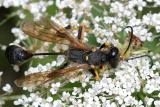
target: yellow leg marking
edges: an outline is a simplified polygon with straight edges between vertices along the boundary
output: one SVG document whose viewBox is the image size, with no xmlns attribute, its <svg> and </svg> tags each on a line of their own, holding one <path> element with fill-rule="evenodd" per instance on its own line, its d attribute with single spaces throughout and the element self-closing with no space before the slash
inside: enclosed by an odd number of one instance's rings
<svg viewBox="0 0 160 107">
<path fill-rule="evenodd" d="M 123 52 L 120 52 L 120 60 L 124 60 L 128 58 L 129 57 L 129 53 L 127 52 L 124 56 Z"/>
<path fill-rule="evenodd" d="M 104 65 L 102 63 L 99 67 L 101 73 L 102 72 L 103 74 L 105 67 L 104 69 Z"/>
<path fill-rule="evenodd" d="M 95 52 L 96 50 L 95 46 L 93 49 L 92 47 L 92 52 Z"/>
<path fill-rule="evenodd" d="M 91 69 L 92 69 L 95 75 L 95 80 L 99 80 L 99 76 L 98 71 L 97 71 L 95 66 L 93 65 L 91 65 Z"/>
<path fill-rule="evenodd" d="M 110 45 L 108 42 L 106 42 L 100 46 L 101 51 L 102 50 L 111 46 Z"/>
<path fill-rule="evenodd" d="M 106 48 L 110 46 L 111 45 L 107 42 L 104 43 Z"/>
<path fill-rule="evenodd" d="M 88 61 L 88 56 L 87 57 L 86 55 L 85 60 Z"/>
<path fill-rule="evenodd" d="M 120 56 L 120 60 L 124 60 L 125 59 L 124 55 L 121 54 Z"/>
<path fill-rule="evenodd" d="M 84 32 L 91 32 L 91 29 L 84 24 L 79 25 L 82 26 L 84 28 Z M 78 30 L 79 28 L 80 27 L 74 26 L 72 26 L 71 30 Z"/>
<path fill-rule="evenodd" d="M 95 80 L 99 80 L 100 78 L 99 79 L 99 75 L 97 71 L 98 70 L 93 71 L 95 72 Z"/>
</svg>

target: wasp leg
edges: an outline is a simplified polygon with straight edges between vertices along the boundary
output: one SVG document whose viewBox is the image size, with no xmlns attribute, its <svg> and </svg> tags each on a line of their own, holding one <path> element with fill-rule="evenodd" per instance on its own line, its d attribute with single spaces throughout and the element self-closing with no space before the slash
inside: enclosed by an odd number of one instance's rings
<svg viewBox="0 0 160 107">
<path fill-rule="evenodd" d="M 72 28 L 71 25 L 68 25 L 64 28 L 67 29 L 71 29 Z"/>
<path fill-rule="evenodd" d="M 81 24 L 78 29 L 78 35 L 77 36 L 77 37 L 80 42 L 81 43 L 82 43 L 84 32 L 89 32 L 90 30 L 83 24 Z M 72 25 L 67 25 L 65 28 L 65 29 L 70 30 L 72 29 L 73 30 L 77 29 L 77 28 L 70 26 Z"/>
<path fill-rule="evenodd" d="M 110 46 L 111 45 L 107 42 L 103 43 L 99 48 L 100 49 L 106 48 Z"/>
<path fill-rule="evenodd" d="M 99 66 L 100 72 L 104 72 L 105 66 L 104 68 L 104 64 L 102 64 Z"/>
<path fill-rule="evenodd" d="M 95 52 L 96 50 L 96 48 L 94 46 L 91 50 L 93 51 L 91 52 Z"/>
<path fill-rule="evenodd" d="M 140 55 L 142 56 L 138 56 L 126 59 L 126 61 L 131 60 L 138 59 L 136 58 L 148 57 L 150 60 L 150 68 L 152 68 L 153 64 L 153 60 L 151 56 L 149 55 Z"/>
<path fill-rule="evenodd" d="M 93 75 L 94 75 L 95 79 L 95 80 L 99 80 L 99 74 L 95 66 L 92 66 L 90 70 Z"/>
<path fill-rule="evenodd" d="M 81 24 L 79 27 L 78 32 L 78 36 L 77 36 L 79 41 L 80 41 L 81 44 L 84 36 L 84 32 L 90 32 L 91 31 L 85 24 Z"/>
<path fill-rule="evenodd" d="M 120 53 L 120 60 L 122 60 L 122 61 L 127 59 L 128 58 L 130 53 L 129 52 L 125 54 L 123 54 L 123 50 L 121 50 Z"/>
<path fill-rule="evenodd" d="M 83 24 L 79 26 L 78 32 L 78 36 L 77 36 L 79 41 L 82 43 L 84 31 L 84 25 Z"/>
</svg>

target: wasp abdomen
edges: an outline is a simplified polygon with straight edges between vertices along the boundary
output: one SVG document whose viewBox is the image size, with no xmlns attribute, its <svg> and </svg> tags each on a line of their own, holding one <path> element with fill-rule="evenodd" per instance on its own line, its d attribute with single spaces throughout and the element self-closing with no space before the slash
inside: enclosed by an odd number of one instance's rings
<svg viewBox="0 0 160 107">
<path fill-rule="evenodd" d="M 7 58 L 9 63 L 12 64 L 18 64 L 26 60 L 27 59 L 28 59 L 33 56 L 33 54 L 29 52 L 18 46 L 14 45 L 11 45 L 7 47 L 5 54 Z"/>
</svg>

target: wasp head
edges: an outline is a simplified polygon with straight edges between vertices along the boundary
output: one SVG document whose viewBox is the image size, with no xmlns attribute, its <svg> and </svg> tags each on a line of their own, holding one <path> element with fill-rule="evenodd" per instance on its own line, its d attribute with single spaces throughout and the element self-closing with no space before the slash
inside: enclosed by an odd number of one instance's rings
<svg viewBox="0 0 160 107">
<path fill-rule="evenodd" d="M 110 49 L 108 53 L 107 54 L 107 59 L 109 63 L 112 68 L 116 68 L 117 67 L 119 60 L 119 56 L 120 58 L 119 53 L 119 49 L 116 47 L 112 46 L 111 48 L 110 46 Z"/>
</svg>

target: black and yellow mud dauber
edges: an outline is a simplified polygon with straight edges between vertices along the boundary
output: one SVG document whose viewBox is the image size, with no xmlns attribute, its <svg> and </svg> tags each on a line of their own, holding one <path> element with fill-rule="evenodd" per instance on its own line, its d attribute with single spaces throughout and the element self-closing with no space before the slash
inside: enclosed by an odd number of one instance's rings
<svg viewBox="0 0 160 107">
<path fill-rule="evenodd" d="M 133 30 L 131 26 L 124 27 L 126 28 L 130 28 L 131 30 L 132 31 L 128 34 L 130 35 L 129 43 L 126 49 L 122 52 L 116 47 L 112 44 L 106 42 L 99 47 L 97 48 L 90 48 L 88 47 L 82 42 L 83 38 L 83 34 L 85 29 L 85 25 L 80 25 L 78 31 L 78 38 L 75 38 L 70 31 L 71 27 L 70 25 L 66 27 L 62 27 L 56 23 L 45 18 L 43 18 L 39 21 L 25 21 L 21 24 L 21 28 L 25 34 L 26 34 L 32 37 L 43 41 L 56 43 L 61 44 L 65 44 L 69 46 L 69 49 L 63 52 L 55 53 L 57 52 L 45 53 L 33 53 L 26 50 L 18 46 L 14 45 L 7 46 L 6 53 L 5 53 L 9 63 L 14 64 L 18 64 L 34 56 L 41 55 L 65 55 L 66 57 L 67 62 L 73 62 L 75 63 L 62 69 L 46 71 L 47 72 L 42 72 L 30 74 L 19 78 L 15 81 L 16 85 L 21 87 L 24 86 L 40 85 L 49 81 L 55 78 L 57 78 L 63 76 L 68 73 L 75 72 L 80 69 L 88 69 L 92 72 L 95 77 L 96 80 L 99 80 L 99 72 L 100 70 L 104 70 L 105 65 L 109 66 L 111 68 L 116 68 L 120 60 L 128 60 L 143 57 L 148 57 L 151 59 L 148 55 L 144 55 L 137 57 L 128 59 L 124 59 L 124 56 L 130 48 L 131 44 L 135 37 L 133 34 Z M 99 68 L 99 71 L 96 69 Z"/>
</svg>

